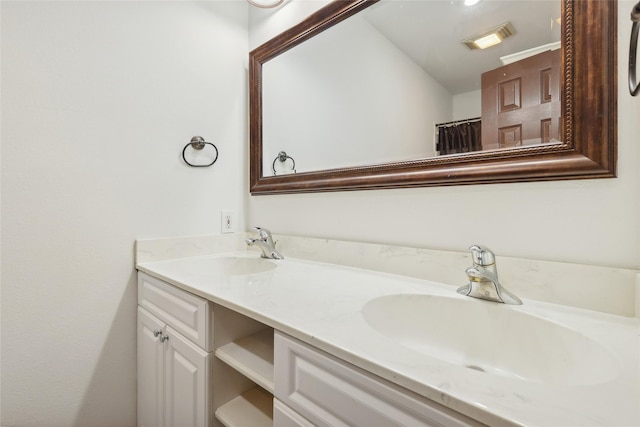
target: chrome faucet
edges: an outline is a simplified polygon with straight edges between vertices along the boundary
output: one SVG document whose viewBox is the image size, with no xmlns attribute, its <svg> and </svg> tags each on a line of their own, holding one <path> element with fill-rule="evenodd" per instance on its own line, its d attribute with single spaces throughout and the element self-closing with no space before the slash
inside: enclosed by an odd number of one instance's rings
<svg viewBox="0 0 640 427">
<path fill-rule="evenodd" d="M 495 255 L 489 250 L 475 245 L 470 247 L 473 265 L 465 271 L 469 279 L 468 284 L 457 289 L 457 292 L 463 295 L 486 300 L 509 304 L 519 305 L 523 303 L 519 298 L 500 285 L 495 260 Z"/>
<path fill-rule="evenodd" d="M 266 229 L 259 227 L 254 227 L 252 230 L 258 234 L 258 238 L 252 238 L 246 239 L 247 245 L 252 246 L 256 246 L 260 248 L 262 252 L 262 258 L 277 259 L 285 259 L 277 250 L 270 231 Z"/>
</svg>

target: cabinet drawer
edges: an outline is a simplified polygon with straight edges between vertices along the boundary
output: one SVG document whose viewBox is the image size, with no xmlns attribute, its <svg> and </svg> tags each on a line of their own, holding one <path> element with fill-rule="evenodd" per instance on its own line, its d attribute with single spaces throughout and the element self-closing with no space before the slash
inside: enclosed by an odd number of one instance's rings
<svg viewBox="0 0 640 427">
<path fill-rule="evenodd" d="M 273 423 L 274 427 L 315 427 L 311 423 L 295 412 L 277 399 L 273 399 Z"/>
<path fill-rule="evenodd" d="M 275 397 L 281 401 L 315 425 L 331 427 L 346 426 L 379 427 L 403 426 L 474 427 L 482 425 L 449 409 L 360 369 L 281 333 L 275 333 Z"/>
<path fill-rule="evenodd" d="M 212 327 L 212 304 L 206 300 L 141 272 L 138 275 L 138 304 L 169 325 L 181 334 L 208 352 L 213 350 Z"/>
</svg>

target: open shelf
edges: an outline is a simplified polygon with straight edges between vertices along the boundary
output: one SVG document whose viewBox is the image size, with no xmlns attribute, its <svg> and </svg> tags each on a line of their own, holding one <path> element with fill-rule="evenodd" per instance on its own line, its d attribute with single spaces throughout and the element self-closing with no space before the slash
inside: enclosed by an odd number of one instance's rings
<svg viewBox="0 0 640 427">
<path fill-rule="evenodd" d="M 215 411 L 216 418 L 226 427 L 242 427 L 246 426 L 257 427 L 273 427 L 273 396 L 259 387 L 254 387 L 233 399 Z"/>
<path fill-rule="evenodd" d="M 273 335 L 273 329 L 267 328 L 259 332 L 222 346 L 215 351 L 215 356 L 269 392 L 273 393 L 274 389 Z"/>
</svg>

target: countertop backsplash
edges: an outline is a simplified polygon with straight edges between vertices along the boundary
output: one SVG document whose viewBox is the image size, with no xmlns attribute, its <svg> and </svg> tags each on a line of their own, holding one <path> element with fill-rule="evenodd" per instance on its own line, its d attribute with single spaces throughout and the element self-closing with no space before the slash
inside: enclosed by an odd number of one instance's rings
<svg viewBox="0 0 640 427">
<path fill-rule="evenodd" d="M 508 289 L 519 297 L 629 317 L 640 315 L 640 270 L 505 257 L 495 254 L 500 281 Z M 273 234 L 277 249 L 286 257 L 336 264 L 445 283 L 452 286 L 453 291 L 466 283 L 465 269 L 471 265 L 470 253 L 406 247 Z M 242 250 L 260 251 L 254 248 L 249 249 L 244 241 L 250 233 L 235 233 L 224 235 L 198 236 L 137 240 L 136 245 L 136 264 L 140 263 Z"/>
</svg>

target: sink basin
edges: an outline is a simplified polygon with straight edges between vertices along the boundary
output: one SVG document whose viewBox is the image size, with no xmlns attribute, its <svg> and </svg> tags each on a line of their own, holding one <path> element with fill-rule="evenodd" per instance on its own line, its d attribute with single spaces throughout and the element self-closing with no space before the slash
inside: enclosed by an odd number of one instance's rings
<svg viewBox="0 0 640 427">
<path fill-rule="evenodd" d="M 181 260 L 180 267 L 191 276 L 209 276 L 216 277 L 245 276 L 258 274 L 273 270 L 277 267 L 276 261 L 255 257 L 220 257 L 212 258 L 208 257 L 206 258 L 198 258 Z"/>
<path fill-rule="evenodd" d="M 572 329 L 545 319 L 520 311 L 517 307 L 474 299 L 462 299 L 431 295 L 397 294 L 377 298 L 365 303 L 362 314 L 369 325 L 401 346 L 417 352 L 480 372 L 532 382 L 569 385 L 584 385 L 601 383 L 614 379 L 618 370 L 616 361 L 611 353 L 597 342 Z"/>
</svg>

